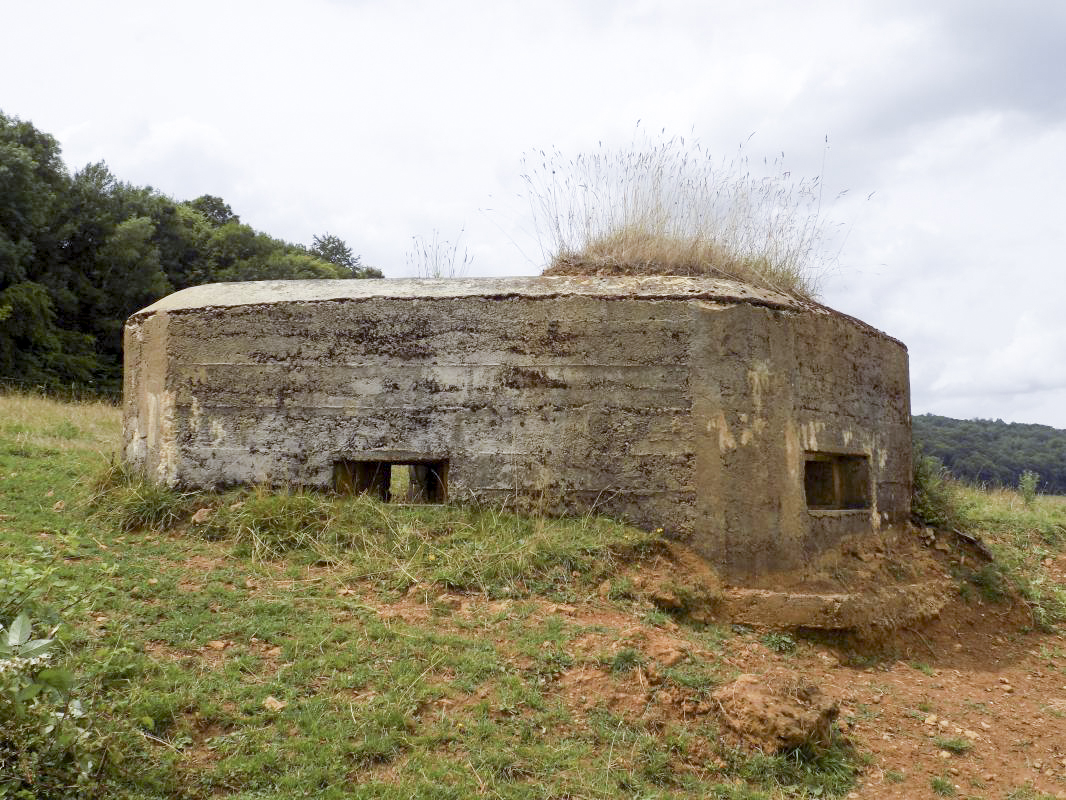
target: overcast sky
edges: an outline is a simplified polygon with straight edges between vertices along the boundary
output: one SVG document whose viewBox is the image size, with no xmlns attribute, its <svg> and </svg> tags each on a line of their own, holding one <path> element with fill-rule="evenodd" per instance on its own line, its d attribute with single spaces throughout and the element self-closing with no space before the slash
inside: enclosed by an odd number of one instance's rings
<svg viewBox="0 0 1066 800">
<path fill-rule="evenodd" d="M 1066 2 L 956 0 L 778 0 L 471 1 L 365 0 L 122 2 L 107 0 L 0 0 L 0 109 L 58 137 L 70 169 L 103 159 L 119 178 L 186 200 L 207 193 L 222 196 L 247 223 L 276 236 L 310 245 L 314 234 L 335 233 L 389 277 L 403 276 L 413 236 L 462 237 L 473 259 L 471 275 L 537 274 L 543 262 L 521 180 L 523 154 L 554 147 L 570 155 L 633 142 L 635 129 L 685 136 L 727 159 L 742 145 L 751 159 L 783 157 L 795 176 L 822 176 L 840 262 L 822 281 L 822 298 L 828 305 L 865 320 L 909 345 L 914 412 L 1066 425 Z"/>
</svg>

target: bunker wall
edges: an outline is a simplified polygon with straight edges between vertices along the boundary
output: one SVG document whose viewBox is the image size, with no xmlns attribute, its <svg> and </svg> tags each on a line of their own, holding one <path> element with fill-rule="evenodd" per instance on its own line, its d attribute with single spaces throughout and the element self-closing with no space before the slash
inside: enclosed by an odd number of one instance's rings
<svg viewBox="0 0 1066 800">
<path fill-rule="evenodd" d="M 694 496 L 689 406 L 687 312 L 683 302 L 637 301 L 622 303 L 579 296 L 532 300 L 471 297 L 434 300 L 385 298 L 331 303 L 292 303 L 167 314 L 168 392 L 173 398 L 173 433 L 180 445 L 168 473 L 178 482 L 197 486 L 260 482 L 331 486 L 336 462 L 367 460 L 448 460 L 449 494 L 458 498 L 535 500 L 553 511 L 583 511 L 593 505 L 645 525 L 690 532 Z M 153 316 L 139 325 L 160 325 Z M 138 324 L 126 333 L 136 339 Z"/>
<path fill-rule="evenodd" d="M 910 481 L 910 413 L 906 349 L 843 316 L 774 310 L 747 304 L 721 306 L 694 304 L 692 358 L 696 504 L 692 547 L 730 572 L 752 574 L 798 567 L 847 536 L 864 534 L 905 520 L 909 513 Z M 808 491 L 808 466 L 813 460 L 830 467 L 843 464 L 866 489 L 847 507 L 815 507 Z"/>
<path fill-rule="evenodd" d="M 199 487 L 260 483 L 327 487 L 358 484 L 365 464 L 414 464 L 445 468 L 449 497 L 504 502 L 560 514 L 599 511 L 684 540 L 727 573 L 752 575 L 797 567 L 846 538 L 906 520 L 910 501 L 910 419 L 907 355 L 903 345 L 850 318 L 813 306 L 680 295 L 704 291 L 704 284 L 646 280 L 637 295 L 590 293 L 583 282 L 570 291 L 544 291 L 571 284 L 509 280 L 507 294 L 425 293 L 386 281 L 372 288 L 312 301 L 299 299 L 301 285 L 279 284 L 282 301 L 219 306 L 159 304 L 131 318 L 126 329 L 125 444 L 127 462 L 161 482 Z"/>
</svg>

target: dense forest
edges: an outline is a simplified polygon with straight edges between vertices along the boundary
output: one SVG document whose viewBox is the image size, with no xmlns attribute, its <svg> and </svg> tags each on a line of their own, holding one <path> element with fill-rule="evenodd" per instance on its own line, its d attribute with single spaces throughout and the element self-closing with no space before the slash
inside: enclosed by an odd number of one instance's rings
<svg viewBox="0 0 1066 800">
<path fill-rule="evenodd" d="M 1039 491 L 1054 494 L 1066 494 L 1066 431 L 1035 424 L 1006 423 L 1000 420 L 960 420 L 927 414 L 913 417 L 913 434 L 916 446 L 925 454 L 938 457 L 956 477 L 971 482 L 1016 487 L 1022 471 L 1031 470 L 1040 475 Z"/>
<path fill-rule="evenodd" d="M 57 140 L 26 122 L 0 113 L 0 383 L 50 387 L 69 386 L 114 393 L 121 384 L 121 335 L 127 315 L 178 289 L 215 281 L 300 278 L 348 278 L 381 277 L 381 272 L 364 267 L 342 239 L 328 234 L 315 237 L 311 248 L 279 240 L 245 225 L 222 198 L 206 195 L 181 203 L 153 189 L 121 182 L 102 161 L 70 173 L 62 161 Z"/>
</svg>

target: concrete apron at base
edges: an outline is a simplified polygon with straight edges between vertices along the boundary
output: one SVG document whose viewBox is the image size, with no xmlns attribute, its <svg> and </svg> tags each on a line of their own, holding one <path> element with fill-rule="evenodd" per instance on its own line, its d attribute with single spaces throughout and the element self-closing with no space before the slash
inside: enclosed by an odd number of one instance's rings
<svg viewBox="0 0 1066 800">
<path fill-rule="evenodd" d="M 750 625 L 785 629 L 802 628 L 833 630 L 867 630 L 900 628 L 936 617 L 950 599 L 951 581 L 943 578 L 911 584 L 872 588 L 862 591 L 843 593 L 809 593 L 733 587 L 726 590 L 719 613 L 723 619 Z"/>
</svg>

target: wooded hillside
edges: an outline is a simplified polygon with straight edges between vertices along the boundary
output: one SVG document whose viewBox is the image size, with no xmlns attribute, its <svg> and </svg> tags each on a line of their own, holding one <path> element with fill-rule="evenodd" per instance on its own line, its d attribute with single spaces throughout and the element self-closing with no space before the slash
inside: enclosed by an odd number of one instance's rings
<svg viewBox="0 0 1066 800">
<path fill-rule="evenodd" d="M 960 420 L 927 414 L 913 417 L 913 432 L 915 444 L 921 447 L 923 454 L 939 457 L 956 477 L 970 482 L 1016 487 L 1022 471 L 1031 470 L 1040 474 L 1039 492 L 1066 495 L 1066 431 L 1035 424 L 1006 423 L 1001 420 Z"/>
<path fill-rule="evenodd" d="M 121 334 L 127 315 L 171 292 L 197 284 L 232 280 L 381 277 L 380 271 L 364 268 L 341 238 L 327 234 L 316 238 L 310 248 L 280 240 L 245 225 L 222 198 L 206 195 L 181 203 L 149 187 L 139 187 L 119 180 L 102 161 L 70 173 L 62 161 L 58 141 L 30 123 L 0 113 L 0 383 L 46 387 L 71 386 L 100 391 L 117 391 L 121 382 Z"/>
</svg>

